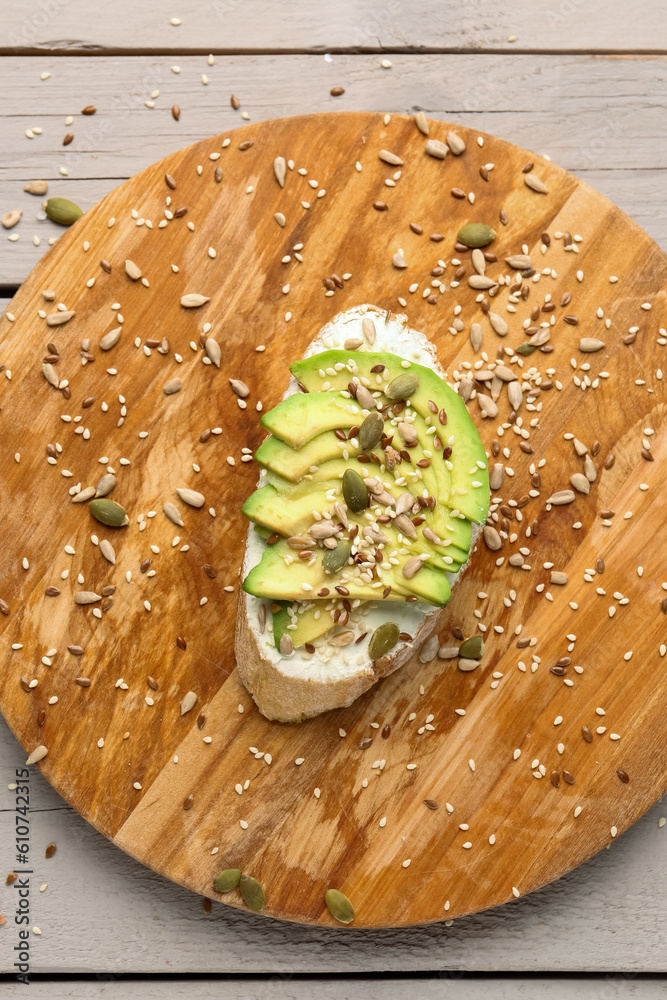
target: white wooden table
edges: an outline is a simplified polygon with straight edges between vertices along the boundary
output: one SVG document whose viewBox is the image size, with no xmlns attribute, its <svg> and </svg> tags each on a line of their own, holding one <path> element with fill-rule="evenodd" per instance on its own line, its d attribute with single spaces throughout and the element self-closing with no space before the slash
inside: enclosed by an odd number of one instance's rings
<svg viewBox="0 0 667 1000">
<path fill-rule="evenodd" d="M 646 0 L 632 8 L 621 0 L 420 0 L 344 0 L 290 4 L 274 0 L 148 0 L 100 5 L 90 0 L 0 0 L 0 216 L 17 207 L 25 211 L 13 242 L 0 230 L 0 311 L 46 249 L 57 228 L 39 217 L 40 201 L 21 190 L 30 179 L 48 179 L 51 193 L 69 196 L 85 209 L 126 178 L 174 149 L 243 121 L 314 111 L 356 109 L 415 112 L 472 125 L 550 156 L 616 202 L 667 249 L 667 114 L 667 6 L 663 0 Z M 667 992 L 667 828 L 658 826 L 667 806 L 658 804 L 608 850 L 551 886 L 508 906 L 454 923 L 402 931 L 333 931 L 277 923 L 218 905 L 206 916 L 199 898 L 167 882 L 121 853 L 88 825 L 36 773 L 32 775 L 31 836 L 32 888 L 30 935 L 32 997 L 257 997 L 300 998 L 395 997 L 417 988 L 425 998 L 538 997 L 659 997 Z M 15 890 L 1 884 L 16 864 L 14 793 L 6 789 L 26 756 L 0 721 L 0 911 L 8 920 L 0 930 L 0 972 L 4 973 L 3 996 L 23 996 L 24 986 L 12 980 Z M 99 110 L 85 119 L 77 113 L 89 103 Z M 54 858 L 43 858 L 48 842 L 58 844 Z M 229 106 L 232 92 L 241 99 L 240 111 Z M 70 130 L 76 137 L 65 149 L 61 139 Z M 346 94 L 334 99 L 329 90 L 343 85 Z M 178 123 L 170 113 L 174 102 L 182 108 Z M 26 129 L 43 129 L 29 140 Z"/>
</svg>

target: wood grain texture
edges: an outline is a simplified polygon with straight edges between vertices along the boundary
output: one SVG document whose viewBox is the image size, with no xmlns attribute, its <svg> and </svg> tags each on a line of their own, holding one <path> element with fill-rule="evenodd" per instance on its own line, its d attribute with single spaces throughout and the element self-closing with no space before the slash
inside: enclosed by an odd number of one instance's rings
<svg viewBox="0 0 667 1000">
<path fill-rule="evenodd" d="M 423 138 L 408 118 L 344 115 L 281 120 L 238 130 L 223 157 L 224 183 L 215 185 L 209 154 L 221 150 L 221 136 L 195 145 L 150 168 L 112 194 L 65 235 L 21 289 L 10 307 L 17 321 L 5 324 L 0 354 L 14 376 L 3 389 L 5 528 L 11 543 L 0 552 L 0 570 L 11 615 L 0 620 L 4 650 L 0 705 L 24 747 L 49 746 L 41 768 L 65 798 L 128 853 L 191 888 L 207 894 L 217 869 L 241 865 L 266 884 L 269 915 L 315 923 L 331 923 L 321 901 L 326 887 L 338 885 L 355 901 L 357 926 L 409 925 L 465 914 L 528 893 L 587 858 L 637 818 L 667 785 L 660 707 L 660 562 L 645 545 L 661 515 L 661 491 L 640 492 L 639 483 L 655 481 L 640 454 L 644 426 L 657 430 L 653 454 L 662 460 L 662 395 L 655 377 L 655 330 L 663 322 L 667 257 L 622 213 L 567 173 L 542 160 L 536 170 L 550 188 L 546 198 L 526 189 L 521 172 L 527 153 L 488 136 L 482 152 L 466 130 L 467 153 L 443 163 L 423 155 Z M 408 220 L 453 234 L 465 220 L 496 217 L 502 203 L 511 216 L 494 247 L 501 257 L 526 243 L 538 261 L 540 232 L 569 228 L 585 237 L 578 256 L 555 245 L 549 261 L 559 275 L 548 287 L 553 296 L 570 289 L 583 329 L 557 324 L 557 351 L 548 357 L 565 386 L 545 399 L 534 454 L 546 459 L 540 496 L 524 512 L 540 520 L 540 536 L 526 542 L 533 572 L 494 566 L 495 555 L 479 550 L 448 607 L 451 623 L 472 634 L 477 591 L 490 593 L 481 607 L 489 645 L 482 670 L 464 676 L 445 662 L 406 667 L 349 708 L 296 727 L 276 727 L 254 712 L 233 671 L 234 597 L 221 589 L 235 583 L 245 540 L 240 505 L 256 479 L 256 469 L 227 466 L 223 458 L 261 439 L 252 409 L 239 413 L 224 379 L 241 374 L 267 408 L 278 400 L 285 383 L 278 376 L 332 313 L 362 300 L 392 309 L 411 279 L 423 280 L 444 248 L 408 232 Z M 102 531 L 81 507 L 70 504 L 59 470 L 45 465 L 44 446 L 55 437 L 66 442 L 61 461 L 84 486 L 95 481 L 102 451 L 120 475 L 114 496 L 131 512 L 130 529 Z M 466 322 L 478 317 L 473 292 L 463 286 L 433 307 L 414 296 L 409 321 L 431 335 L 449 372 L 471 354 L 466 343 L 447 334 L 455 300 L 463 303 Z M 580 466 L 562 432 L 601 442 L 593 497 L 545 514 L 544 501 Z M 600 306 L 611 319 L 605 352 L 582 360 L 612 372 L 611 391 L 579 391 L 568 364 L 581 334 L 605 331 L 593 314 Z M 202 511 L 184 510 L 186 555 L 170 545 L 176 529 L 160 513 L 144 534 L 137 530 L 137 513 L 160 508 L 181 484 L 200 489 L 208 498 Z M 108 332 L 115 299 L 126 316 L 121 343 L 108 356 L 77 370 L 78 338 Z M 607 606 L 581 578 L 601 554 L 608 564 L 605 586 L 623 589 L 633 604 L 610 627 Z M 162 232 L 135 225 L 130 208 L 157 223 L 166 193 L 164 170 L 175 176 L 194 234 L 180 218 Z M 76 393 L 68 404 L 42 379 L 40 342 L 50 335 L 64 348 L 61 369 Z M 311 189 L 295 172 L 282 192 L 271 175 L 274 155 L 293 156 L 328 193 L 306 210 L 299 205 Z M 72 602 L 79 570 L 89 590 L 117 584 L 114 605 L 101 622 Z M 225 350 L 222 372 L 206 369 L 188 347 L 208 317 Z M 46 285 L 77 314 L 66 327 L 46 329 L 33 318 Z M 586 668 L 571 690 L 547 670 L 565 652 L 568 633 L 577 632 L 576 659 Z M 186 361 L 145 357 L 131 341 L 165 333 Z M 520 624 L 541 660 L 539 674 L 518 673 L 514 634 Z M 529 458 L 509 437 L 513 478 L 502 497 L 526 493 Z M 620 742 L 583 743 L 579 728 L 599 724 L 594 709 L 602 703 Z M 387 145 L 406 160 L 401 182 L 389 191 L 376 153 Z M 392 722 L 392 741 L 362 753 L 355 747 L 372 720 Z M 532 757 L 576 775 L 575 787 L 531 778 Z M 549 601 L 533 587 L 550 582 L 543 561 L 568 572 L 571 582 Z M 322 294 L 321 277 L 335 269 L 353 276 L 332 302 Z M 437 732 L 418 737 L 406 716 L 435 712 Z M 110 568 L 88 537 L 114 537 L 118 566 Z M 61 424 L 61 412 L 83 412 L 91 443 Z M 476 206 L 438 195 L 444 183 L 476 190 Z M 137 574 L 151 542 L 162 550 L 153 581 Z M 607 529 L 596 517 L 596 504 L 635 514 Z M 389 248 L 402 245 L 410 262 L 407 277 L 395 278 Z M 78 411 L 79 399 L 92 394 L 111 403 L 111 414 Z M 121 267 L 127 256 L 141 265 L 151 288 L 130 282 Z M 200 312 L 182 310 L 178 300 L 185 291 L 212 296 Z M 279 262 L 296 240 L 307 245 L 298 271 Z M 198 694 L 196 711 L 179 718 L 178 704 L 188 689 Z M 453 802 L 454 814 L 426 812 L 424 797 Z M 148 672 L 161 684 L 154 708 L 144 703 Z M 164 400 L 161 386 L 178 373 L 184 391 Z M 637 321 L 642 334 L 629 351 L 619 339 Z M 248 757 L 249 745 L 273 753 L 272 767 Z M 223 435 L 201 446 L 198 434 L 218 422 Z M 41 681 L 29 695 L 18 684 L 26 671 Z M 482 162 L 496 163 L 489 185 L 477 176 Z M 53 668 L 38 665 L 49 646 L 59 649 Z M 122 428 L 115 428 L 122 393 L 130 411 Z M 41 503 L 32 486 L 47 477 L 52 486 Z M 72 641 L 87 647 L 80 661 L 64 652 Z M 500 343 L 485 323 L 485 344 L 492 354 Z M 102 254 L 115 265 L 109 277 L 95 266 Z M 385 754 L 389 765 L 379 776 L 370 763 Z M 383 195 L 390 211 L 374 213 L 371 202 Z M 502 600 L 514 587 L 521 597 L 507 610 Z M 249 779 L 252 790 L 237 797 L 233 784 Z M 487 446 L 496 430 L 488 421 L 480 429 Z M 205 578 L 203 562 L 217 566 L 217 581 Z M 496 691 L 489 686 L 494 670 L 507 678 Z M 602 473 L 602 461 L 617 452 L 615 469 Z M 76 687 L 77 673 L 92 677 L 92 688 Z M 47 584 L 61 586 L 60 598 L 44 597 Z M 284 232 L 272 219 L 278 209 L 288 217 Z M 178 633 L 188 639 L 187 653 L 175 648 Z M 618 291 L 607 281 L 610 272 L 622 275 Z M 627 786 L 615 774 L 620 766 L 632 776 Z M 194 723 L 199 710 L 206 715 L 205 733 Z M 120 676 L 130 685 L 126 694 L 113 686 Z M 289 327 L 281 318 L 288 304 L 294 317 Z M 648 388 L 631 382 L 648 373 Z M 647 574 L 637 578 L 639 552 Z M 646 321 L 640 303 L 654 306 Z M 65 565 L 73 578 L 58 582 Z"/>
<path fill-rule="evenodd" d="M 200 897 L 154 873 L 115 847 L 63 801 L 38 771 L 31 776 L 31 860 L 33 887 L 48 882 L 48 890 L 32 896 L 32 917 L 43 933 L 33 937 L 32 971 L 42 974 L 95 973 L 205 973 L 264 974 L 271 971 L 282 978 L 295 973 L 416 973 L 420 971 L 502 973 L 522 970 L 531 973 L 619 973 L 626 985 L 635 974 L 650 971 L 667 973 L 662 926 L 667 858 L 667 828 L 658 825 L 666 806 L 659 803 L 613 844 L 556 882 L 509 905 L 443 924 L 369 932 L 273 922 L 217 903 L 206 917 Z M 15 863 L 13 795 L 3 789 L 0 805 L 0 866 L 9 871 Z M 8 780 L 25 761 L 24 752 L 0 718 L 0 755 Z M 47 861 L 43 851 L 49 842 L 57 843 L 57 853 Z M 6 898 L 0 910 L 8 916 Z"/>
<path fill-rule="evenodd" d="M 629 18 L 623 5 L 593 0 L 554 4 L 551 0 L 534 0 L 527 18 L 525 6 L 517 0 L 491 4 L 483 0 L 472 0 L 465 4 L 387 0 L 345 0 L 335 5 L 309 0 L 287 8 L 262 0 L 192 0 L 176 13 L 159 0 L 150 0 L 140 5 L 123 5 L 120 18 L 107 7 L 91 8 L 85 0 L 54 0 L 53 4 L 8 8 L 3 18 L 0 46 L 6 51 L 21 52 L 47 51 L 96 53 L 110 50 L 154 52 L 232 52 L 303 50 L 321 52 L 348 49 L 415 51 L 441 49 L 454 52 L 474 50 L 605 51 L 663 51 L 667 18 L 660 4 L 651 4 L 651 16 Z M 169 23 L 174 15 L 184 22 L 176 27 Z"/>
<path fill-rule="evenodd" d="M 20 283 L 62 230 L 48 221 L 37 221 L 41 200 L 23 192 L 24 184 L 37 177 L 49 180 L 51 193 L 72 198 L 86 210 L 123 180 L 175 150 L 208 134 L 213 127 L 232 128 L 246 109 L 255 121 L 304 112 L 364 109 L 408 113 L 421 107 L 431 116 L 491 132 L 552 159 L 591 184 L 639 222 L 660 245 L 667 246 L 667 208 L 656 194 L 664 185 L 667 128 L 661 102 L 664 60 L 569 56 L 548 60 L 538 56 L 467 55 L 452 57 L 433 55 L 392 57 L 393 69 L 384 71 L 375 55 L 337 56 L 330 65 L 319 56 L 235 57 L 220 59 L 210 68 L 202 57 L 177 58 L 182 73 L 173 75 L 171 58 L 6 58 L 0 61 L 0 120 L 6 140 L 0 171 L 0 204 L 2 212 L 21 207 L 25 216 L 14 231 L 21 238 L 16 243 L 0 238 L 0 282 L 10 285 Z M 62 148 L 66 115 L 75 115 L 72 145 Z M 83 117 L 77 112 L 90 101 L 100 109 L 94 117 Z M 343 82 L 347 91 L 340 99 L 329 96 L 330 87 Z M 43 134 L 30 141 L 24 135 L 29 126 L 43 127 Z M 229 94 L 238 93 L 243 107 L 236 112 L 229 106 Z M 161 91 L 154 110 L 143 105 L 155 89 Z M 177 123 L 169 110 L 175 101 L 183 110 Z M 48 81 L 38 79 L 42 68 L 53 72 Z M 58 173 L 62 165 L 70 171 L 67 179 Z M 204 71 L 210 79 L 206 87 L 200 81 Z"/>
</svg>

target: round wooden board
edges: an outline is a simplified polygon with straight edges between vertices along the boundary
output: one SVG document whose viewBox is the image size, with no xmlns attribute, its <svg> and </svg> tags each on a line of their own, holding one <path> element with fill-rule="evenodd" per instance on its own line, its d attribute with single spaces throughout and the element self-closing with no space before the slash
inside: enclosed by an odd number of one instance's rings
<svg viewBox="0 0 667 1000">
<path fill-rule="evenodd" d="M 0 376 L 2 546 L 0 550 L 1 645 L 0 706 L 27 752 L 43 743 L 49 754 L 37 765 L 65 799 L 112 841 L 154 870 L 200 893 L 242 907 L 239 895 L 216 896 L 211 879 L 224 867 L 241 867 L 263 882 L 270 916 L 309 923 L 333 924 L 322 899 L 327 888 L 340 887 L 354 902 L 357 927 L 405 926 L 450 918 L 502 903 L 559 877 L 624 831 L 666 788 L 664 711 L 667 683 L 659 649 L 663 636 L 660 536 L 666 508 L 659 475 L 666 439 L 658 330 L 665 322 L 667 256 L 611 203 L 563 170 L 500 140 L 456 127 L 468 150 L 443 162 L 424 154 L 424 138 L 410 118 L 361 113 L 281 119 L 241 128 L 181 150 L 120 186 L 62 236 L 20 289 L 2 323 L 0 358 L 13 377 Z M 477 362 L 467 338 L 472 321 L 481 322 L 488 359 L 523 340 L 521 325 L 548 294 L 555 305 L 551 354 L 537 352 L 522 362 L 558 383 L 522 412 L 524 437 L 505 424 L 503 504 L 529 493 L 531 464 L 543 461 L 539 491 L 509 524 L 511 535 L 500 554 L 480 545 L 449 606 L 449 624 L 469 636 L 485 625 L 487 649 L 480 669 L 462 674 L 453 661 L 412 662 L 347 709 L 288 727 L 263 719 L 234 675 L 234 630 L 246 525 L 239 508 L 257 481 L 256 463 L 241 464 L 241 449 L 262 441 L 256 405 L 274 406 L 285 389 L 289 365 L 336 312 L 366 302 L 398 312 L 403 295 L 410 324 L 430 336 L 451 379 L 460 362 Z M 526 244 L 537 268 L 552 267 L 508 313 L 508 288 L 501 287 L 491 307 L 511 324 L 508 337 L 498 338 L 468 285 L 470 254 L 462 255 L 467 275 L 452 289 L 455 233 L 467 220 L 488 221 L 499 230 L 492 249 L 500 261 Z M 129 510 L 130 527 L 105 530 L 67 493 L 72 484 L 95 485 L 109 463 L 119 478 L 113 496 Z M 546 500 L 584 466 L 566 432 L 599 449 L 591 495 L 547 511 Z M 60 349 L 59 377 L 69 379 L 72 399 L 66 400 L 40 373 L 48 341 Z M 101 619 L 72 600 L 76 590 L 118 588 Z M 220 371 L 191 349 L 206 321 L 223 348 Z M 487 450 L 510 411 L 504 390 L 497 420 L 481 420 L 477 402 L 469 403 Z M 106 355 L 98 349 L 99 338 L 113 328 L 117 303 L 124 318 L 120 343 Z M 440 258 L 447 290 L 431 304 L 422 295 Z M 55 311 L 57 302 L 76 312 L 65 326 L 48 328 L 37 310 Z M 184 507 L 174 493 L 182 485 L 202 491 L 207 501 L 201 510 Z M 530 191 L 521 168 L 532 158 L 549 194 Z M 384 185 L 396 170 L 377 158 L 384 147 L 406 161 L 394 187 Z M 278 154 L 295 161 L 283 190 L 275 181 L 272 164 Z M 251 388 L 247 409 L 239 408 L 227 380 L 241 377 Z M 134 340 L 169 338 L 168 356 L 135 348 Z M 91 541 L 91 535 L 112 539 L 118 560 L 112 567 Z M 183 309 L 178 301 L 188 291 L 211 296 L 202 309 Z M 187 214 L 158 228 L 169 195 Z M 607 348 L 585 356 L 577 348 L 581 336 L 602 338 Z M 167 500 L 182 507 L 184 527 L 176 529 L 161 510 Z M 325 296 L 323 276 L 350 274 L 336 294 Z M 653 465 L 641 457 L 644 428 L 652 429 Z M 126 257 L 140 265 L 149 287 L 125 274 Z M 181 717 L 178 706 L 188 690 L 197 693 L 196 708 Z M 582 235 L 577 252 L 567 251 L 558 231 Z M 549 563 L 570 577 L 566 586 L 551 586 Z M 95 362 L 81 367 L 82 339 L 90 338 Z M 166 397 L 162 386 L 179 375 L 183 391 Z M 450 330 L 459 303 L 465 331 L 454 337 Z M 549 774 L 565 770 L 575 778 L 554 788 Z M 474 204 L 450 196 L 452 186 L 475 194 Z M 56 464 L 47 464 L 46 445 L 63 445 Z M 401 247 L 408 270 L 395 271 L 391 256 Z M 431 137 L 444 139 L 450 125 L 432 121 Z M 569 658 L 565 678 L 549 671 L 561 657 Z M 515 274 L 503 263 L 488 263 L 489 274 Z M 584 577 L 602 556 L 605 574 Z M 621 340 L 634 325 L 640 329 L 632 346 Z M 251 746 L 272 755 L 271 765 L 249 752 Z M 524 568 L 507 564 L 523 546 Z M 543 257 L 540 236 L 547 230 L 552 243 Z M 534 644 L 517 650 L 518 629 Z M 606 526 L 599 516 L 601 507 L 616 511 Z M 66 648 L 78 642 L 86 652 L 75 658 Z M 151 557 L 154 578 L 138 570 Z M 202 430 L 222 429 L 201 444 Z M 478 171 L 493 162 L 488 183 Z M 20 677 L 40 682 L 26 692 Z M 525 536 L 536 518 L 540 535 Z M 431 713 L 435 730 L 421 730 Z M 52 666 L 40 660 L 53 647 Z"/>
</svg>

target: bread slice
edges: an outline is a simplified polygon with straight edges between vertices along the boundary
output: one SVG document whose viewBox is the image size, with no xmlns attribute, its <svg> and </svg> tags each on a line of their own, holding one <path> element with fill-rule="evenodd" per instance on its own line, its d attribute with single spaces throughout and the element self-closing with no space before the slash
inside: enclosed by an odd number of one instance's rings
<svg viewBox="0 0 667 1000">
<path fill-rule="evenodd" d="M 447 617 L 447 610 L 422 603 L 391 603 L 391 611 L 380 602 L 370 602 L 361 609 L 369 635 L 359 644 L 336 648 L 324 642 L 316 643 L 316 653 L 309 654 L 300 649 L 284 657 L 273 643 L 270 603 L 240 591 L 235 647 L 239 677 L 265 718 L 285 722 L 300 721 L 332 709 L 348 706 L 379 680 L 406 664 L 443 625 Z M 305 357 L 333 348 L 342 348 L 352 340 L 367 343 L 362 321 L 371 318 L 377 336 L 372 350 L 390 352 L 433 369 L 444 379 L 445 374 L 437 359 L 434 348 L 423 334 L 409 328 L 406 316 L 387 313 L 371 305 L 363 305 L 339 314 L 323 328 L 310 345 Z M 387 620 L 397 621 L 402 632 L 412 635 L 412 641 L 399 641 L 389 654 L 372 661 L 368 654 L 368 641 L 373 629 Z M 242 578 L 261 560 L 264 544 L 250 525 Z M 456 573 L 446 573 L 452 589 L 468 563 Z M 471 554 L 481 529 L 473 524 Z M 285 397 L 299 390 L 292 376 Z M 265 479 L 263 472 L 258 483 L 263 486 Z"/>
</svg>

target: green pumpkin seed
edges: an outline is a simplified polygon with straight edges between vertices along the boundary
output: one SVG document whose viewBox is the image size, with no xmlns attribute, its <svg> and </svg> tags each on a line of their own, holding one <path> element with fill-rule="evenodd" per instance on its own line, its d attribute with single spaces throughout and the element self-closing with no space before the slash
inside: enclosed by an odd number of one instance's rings
<svg viewBox="0 0 667 1000">
<path fill-rule="evenodd" d="M 57 223 L 64 226 L 70 226 L 82 216 L 83 212 L 81 208 L 71 201 L 65 198 L 53 197 L 41 204 L 48 218 Z"/>
<path fill-rule="evenodd" d="M 237 888 L 242 874 L 240 869 L 231 868 L 220 872 L 213 881 L 213 888 L 216 892 L 225 893 L 229 892 Z"/>
<path fill-rule="evenodd" d="M 325 894 L 325 899 L 326 905 L 333 918 L 342 923 L 347 924 L 352 922 L 354 918 L 354 910 L 351 902 L 340 890 L 334 889 L 328 889 Z"/>
<path fill-rule="evenodd" d="M 457 241 L 471 248 L 480 248 L 485 246 L 492 242 L 496 235 L 496 231 L 484 223 L 469 223 L 461 228 L 457 235 Z"/>
<path fill-rule="evenodd" d="M 375 447 L 380 441 L 382 437 L 384 429 L 384 420 L 381 414 L 376 410 L 368 415 L 364 420 L 361 425 L 358 436 L 360 445 L 363 451 L 369 450 Z"/>
<path fill-rule="evenodd" d="M 129 524 L 129 519 L 125 510 L 121 505 L 112 500 L 104 498 L 96 498 L 90 502 L 89 507 L 91 514 L 101 523 L 107 526 L 116 527 L 120 527 Z"/>
<path fill-rule="evenodd" d="M 335 548 L 326 550 L 322 562 L 323 569 L 327 573 L 335 573 L 342 569 L 346 564 L 349 558 L 351 550 L 351 545 L 349 541 L 345 540 L 340 540 Z"/>
<path fill-rule="evenodd" d="M 346 503 L 349 509 L 356 513 L 366 509 L 368 505 L 368 490 L 361 476 L 354 469 L 347 469 L 344 474 L 343 479 L 343 495 Z"/>
<path fill-rule="evenodd" d="M 477 635 L 467 639 L 463 642 L 459 648 L 459 654 L 461 657 L 478 660 L 482 658 L 484 651 L 484 644 L 482 636 Z"/>
<path fill-rule="evenodd" d="M 406 373 L 398 376 L 390 382 L 384 390 L 384 394 L 391 400 L 405 400 L 412 396 L 417 390 L 419 386 L 419 377 L 413 374 Z"/>
<path fill-rule="evenodd" d="M 537 348 L 537 346 L 528 342 L 524 342 L 516 347 L 515 352 L 523 356 L 530 356 Z"/>
<path fill-rule="evenodd" d="M 258 913 L 263 910 L 266 902 L 265 893 L 260 883 L 252 877 L 245 874 L 241 874 L 239 882 L 239 888 L 243 900 L 250 909 Z"/>
<path fill-rule="evenodd" d="M 400 630 L 398 624 L 391 622 L 385 622 L 374 631 L 369 644 L 369 655 L 372 660 L 376 660 L 382 657 L 392 649 L 398 641 Z"/>
</svg>

